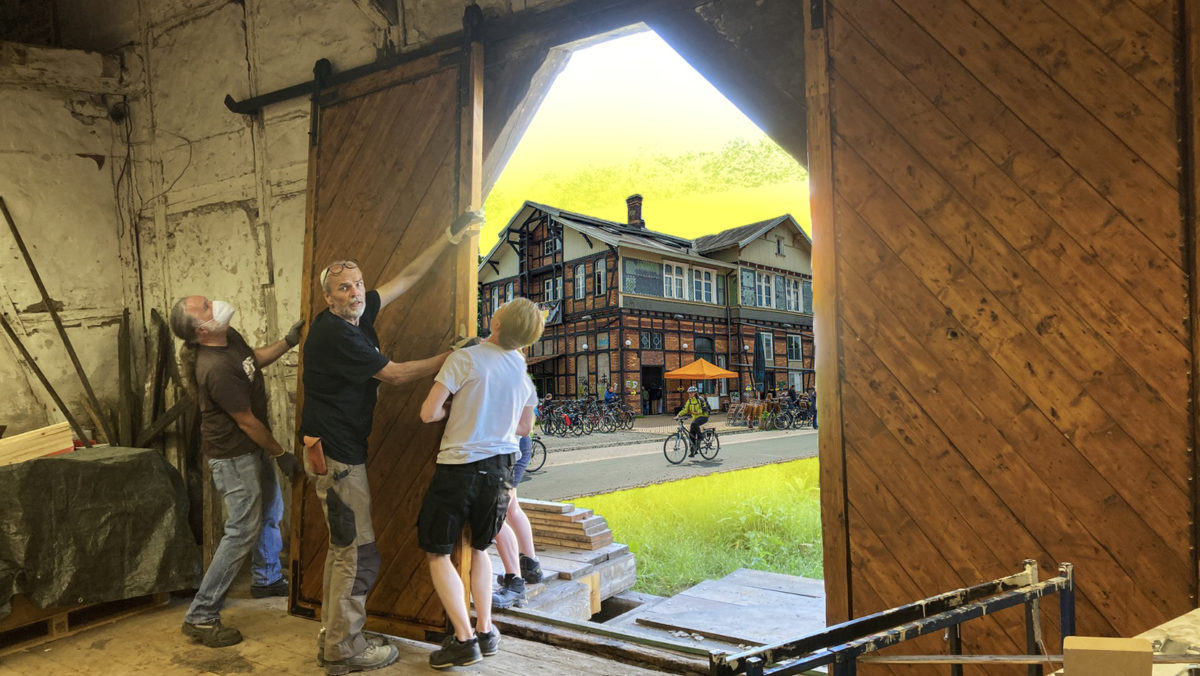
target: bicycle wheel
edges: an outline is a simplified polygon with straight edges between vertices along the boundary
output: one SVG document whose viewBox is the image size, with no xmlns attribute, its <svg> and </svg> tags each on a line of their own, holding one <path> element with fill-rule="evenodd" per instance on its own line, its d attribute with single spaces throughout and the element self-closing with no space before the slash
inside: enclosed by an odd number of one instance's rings
<svg viewBox="0 0 1200 676">
<path fill-rule="evenodd" d="M 629 430 L 633 429 L 634 423 L 634 413 L 627 411 L 621 413 L 620 426 L 624 429 Z"/>
<path fill-rule="evenodd" d="M 792 414 L 788 411 L 782 411 L 779 415 L 776 422 L 777 429 L 782 430 L 788 429 L 792 426 L 793 422 Z"/>
<path fill-rule="evenodd" d="M 595 430 L 596 426 L 594 417 L 589 415 L 582 418 L 580 422 L 583 429 L 583 434 L 591 434 Z"/>
<path fill-rule="evenodd" d="M 664 443 L 664 454 L 667 460 L 672 464 L 680 464 L 688 457 L 688 442 L 680 433 L 675 433 L 667 437 Z"/>
<path fill-rule="evenodd" d="M 699 450 L 700 455 L 707 460 L 712 460 L 717 456 L 720 447 L 719 436 L 715 430 L 707 430 L 705 436 L 702 441 Z"/>
<path fill-rule="evenodd" d="M 538 439 L 531 439 L 531 455 L 530 460 L 526 468 L 526 472 L 535 472 L 541 469 L 545 463 L 547 455 L 545 444 Z"/>
<path fill-rule="evenodd" d="M 605 414 L 607 415 L 602 416 L 600 420 L 600 431 L 604 433 L 613 433 L 617 428 L 617 423 L 613 416 Z"/>
</svg>

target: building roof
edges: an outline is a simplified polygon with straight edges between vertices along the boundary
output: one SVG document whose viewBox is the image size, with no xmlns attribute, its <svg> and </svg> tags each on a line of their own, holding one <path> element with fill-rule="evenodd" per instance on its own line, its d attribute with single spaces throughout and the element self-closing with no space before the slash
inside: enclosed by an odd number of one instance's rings
<svg viewBox="0 0 1200 676">
<path fill-rule="evenodd" d="M 544 212 L 560 223 L 592 238 L 615 247 L 621 247 L 696 261 L 721 267 L 736 267 L 702 255 L 735 245 L 742 247 L 781 223 L 791 222 L 794 228 L 808 239 L 807 235 L 788 213 L 776 218 L 730 229 L 694 240 L 685 239 L 636 226 L 606 220 L 526 200 L 501 232 L 496 243 L 480 262 L 480 269 L 489 262 L 503 243 L 507 242 L 507 233 L 528 209 Z"/>
<path fill-rule="evenodd" d="M 804 235 L 811 245 L 811 240 L 790 214 L 785 214 L 778 217 L 729 229 L 715 234 L 701 237 L 695 240 L 694 247 L 698 253 L 708 253 L 734 246 L 743 247 L 772 229 L 785 222 L 790 221 L 798 232 Z"/>
</svg>

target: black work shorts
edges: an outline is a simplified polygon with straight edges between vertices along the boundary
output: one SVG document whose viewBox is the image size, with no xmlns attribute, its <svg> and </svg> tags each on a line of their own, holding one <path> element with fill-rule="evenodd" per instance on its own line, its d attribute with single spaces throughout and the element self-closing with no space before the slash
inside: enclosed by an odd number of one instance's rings
<svg viewBox="0 0 1200 676">
<path fill-rule="evenodd" d="M 471 527 L 471 547 L 476 550 L 486 550 L 503 525 L 513 484 L 513 454 L 504 454 L 472 463 L 457 465 L 438 464 L 422 504 L 418 519 L 418 536 L 420 548 L 430 554 L 451 554 L 465 523 Z"/>
</svg>

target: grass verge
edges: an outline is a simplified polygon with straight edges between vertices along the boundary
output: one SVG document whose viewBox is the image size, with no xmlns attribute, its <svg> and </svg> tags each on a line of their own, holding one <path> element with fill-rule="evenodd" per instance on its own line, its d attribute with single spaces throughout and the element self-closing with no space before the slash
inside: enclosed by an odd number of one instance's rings
<svg viewBox="0 0 1200 676">
<path fill-rule="evenodd" d="M 809 459 L 700 477 L 572 500 L 576 506 L 588 508 L 606 518 L 616 541 L 628 544 L 637 558 L 638 580 L 635 591 L 669 597 L 706 579 L 718 579 L 742 567 L 822 579 L 821 534 L 817 458 Z"/>
</svg>

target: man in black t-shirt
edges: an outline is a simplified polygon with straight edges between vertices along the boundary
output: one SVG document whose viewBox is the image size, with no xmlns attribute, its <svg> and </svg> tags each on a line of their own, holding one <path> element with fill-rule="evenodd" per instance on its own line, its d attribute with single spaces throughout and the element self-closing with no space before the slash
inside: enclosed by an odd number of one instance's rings
<svg viewBox="0 0 1200 676">
<path fill-rule="evenodd" d="M 228 325 L 234 311 L 230 304 L 200 296 L 181 297 L 171 311 L 171 330 L 186 343 L 181 351 L 185 375 L 196 393 L 201 415 L 202 450 L 211 469 L 214 484 L 224 498 L 227 515 L 224 532 L 183 623 L 182 633 L 212 648 L 240 643 L 241 633 L 220 623 L 220 609 L 227 591 L 247 556 L 252 555 L 252 596 L 259 597 L 287 595 L 287 580 L 283 577 L 279 557 L 282 546 L 280 527 L 283 505 L 280 488 L 269 458 L 273 456 L 289 477 L 300 472 L 295 456 L 285 451 L 270 433 L 263 369 L 298 343 L 302 323 L 295 324 L 284 339 L 256 349 L 250 347 L 238 332 Z"/>
<path fill-rule="evenodd" d="M 378 635 L 364 635 L 365 602 L 379 572 L 380 558 L 371 521 L 369 488 L 365 468 L 378 384 L 382 382 L 398 385 L 436 374 L 450 352 L 411 362 L 394 363 L 380 352 L 380 343 L 374 327 L 380 310 L 412 288 L 430 269 L 449 244 L 458 244 L 467 228 L 481 220 L 481 214 L 469 213 L 459 217 L 441 238 L 415 257 L 400 273 L 373 291 L 367 291 L 357 262 L 346 260 L 333 262 L 324 268 L 319 281 L 328 307 L 312 319 L 303 348 L 303 400 L 301 427 L 305 448 L 306 466 L 327 520 L 330 540 L 326 561 L 321 617 L 323 625 L 318 636 L 318 663 L 326 667 L 327 675 L 382 668 L 396 660 L 399 652 Z"/>
</svg>

